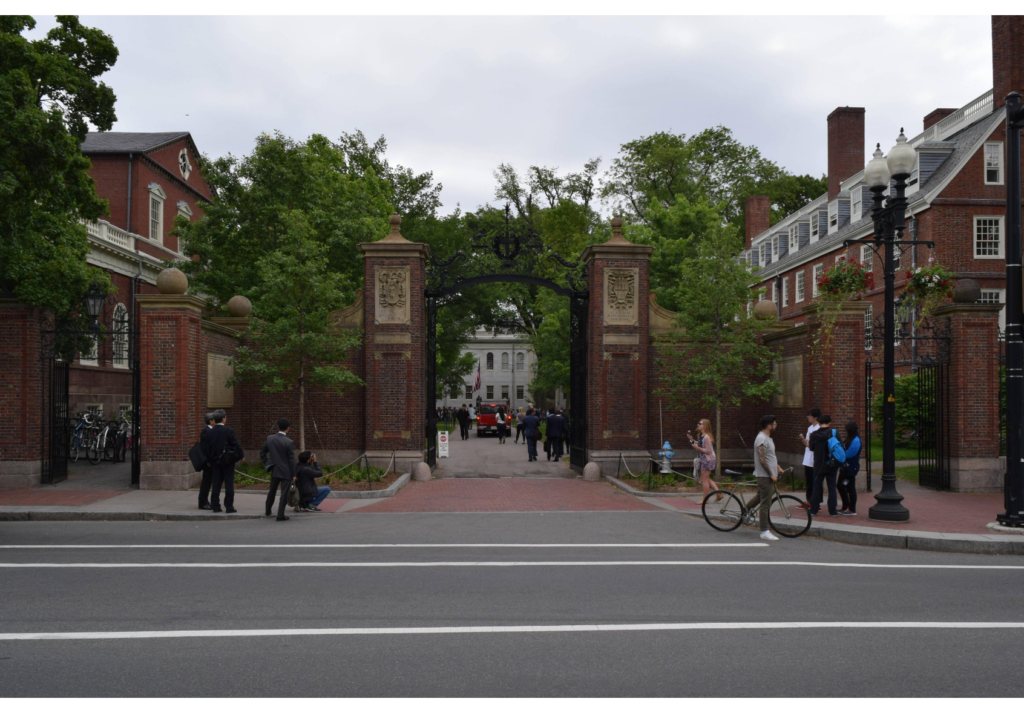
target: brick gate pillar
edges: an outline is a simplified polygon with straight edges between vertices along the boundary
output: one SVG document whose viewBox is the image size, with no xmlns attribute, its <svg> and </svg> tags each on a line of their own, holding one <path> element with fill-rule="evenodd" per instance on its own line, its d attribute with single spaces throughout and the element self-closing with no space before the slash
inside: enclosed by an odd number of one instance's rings
<svg viewBox="0 0 1024 713">
<path fill-rule="evenodd" d="M 41 480 L 43 419 L 50 412 L 43 386 L 40 331 L 43 324 L 39 310 L 25 306 L 10 298 L 0 298 L 0 413 L 6 425 L 0 433 L 0 489 L 38 486 Z"/>
<path fill-rule="evenodd" d="M 614 218 L 611 222 L 613 235 L 607 242 L 586 247 L 580 259 L 588 265 L 588 284 L 589 288 L 587 430 L 588 462 L 599 463 L 603 474 L 614 475 L 621 452 L 632 470 L 647 468 L 650 453 L 647 449 L 648 400 L 649 300 L 648 269 L 652 247 L 633 244 L 622 236 L 622 218 Z"/>
<path fill-rule="evenodd" d="M 427 245 L 408 241 L 400 233 L 401 217 L 392 214 L 390 233 L 379 242 L 359 244 L 364 256 L 364 302 L 365 408 L 365 448 L 371 464 L 386 466 L 394 450 L 400 469 L 407 472 L 424 459 L 426 406 L 425 369 L 425 271 L 429 250 Z"/>
<path fill-rule="evenodd" d="M 948 395 L 949 431 L 947 435 L 947 445 L 950 455 L 950 488 L 955 491 L 1002 491 L 1005 471 L 1005 458 L 999 458 L 999 409 L 998 318 L 1000 305 L 954 303 L 936 309 L 932 315 L 938 320 L 946 320 L 951 338 Z"/>
<path fill-rule="evenodd" d="M 136 296 L 139 312 L 139 332 L 141 383 L 141 456 L 140 489 L 169 490 L 185 490 L 201 481 L 201 474 L 194 471 L 188 459 L 188 451 L 198 438 L 202 424 L 201 376 L 203 367 L 201 316 L 207 300 L 186 294 L 187 280 L 178 270 L 168 269 L 161 273 L 158 283 L 161 294 Z"/>
</svg>

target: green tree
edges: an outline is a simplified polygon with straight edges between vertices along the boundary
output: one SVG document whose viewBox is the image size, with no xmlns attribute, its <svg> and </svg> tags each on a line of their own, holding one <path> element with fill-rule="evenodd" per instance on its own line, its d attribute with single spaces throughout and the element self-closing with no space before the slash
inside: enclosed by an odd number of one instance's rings
<svg viewBox="0 0 1024 713">
<path fill-rule="evenodd" d="M 915 445 L 911 436 L 919 428 L 919 416 L 923 406 L 924 411 L 934 410 L 934 393 L 928 392 L 921 396 L 918 375 L 914 374 L 905 374 L 896 379 L 894 383 L 896 438 L 899 444 L 908 445 Z M 880 388 L 872 399 L 872 422 L 879 424 L 884 423 L 884 394 Z M 838 429 L 842 424 L 833 424 Z"/>
<path fill-rule="evenodd" d="M 230 155 L 214 160 L 204 159 L 204 177 L 218 193 L 217 202 L 204 206 L 204 218 L 193 223 L 178 218 L 175 230 L 182 240 L 182 252 L 198 259 L 182 261 L 178 266 L 189 275 L 191 292 L 209 296 L 213 307 L 218 308 L 237 293 L 253 299 L 263 282 L 259 264 L 266 255 L 279 251 L 291 238 L 291 218 L 297 211 L 304 215 L 310 238 L 322 247 L 327 269 L 338 275 L 345 298 L 350 302 L 362 284 L 362 260 L 357 244 L 379 240 L 388 232 L 387 216 L 392 212 L 387 183 L 376 176 L 371 168 L 353 167 L 342 148 L 316 133 L 305 142 L 297 142 L 279 133 L 258 136 L 253 152 L 239 159 Z"/>
<path fill-rule="evenodd" d="M 83 327 L 85 322 L 79 307 L 83 295 L 92 283 L 106 290 L 112 289 L 105 272 L 87 265 L 88 239 L 83 220 L 95 220 L 107 212 L 107 203 L 97 197 L 88 171 L 91 162 L 79 150 L 90 123 L 102 132 L 110 129 L 115 119 L 113 91 L 97 79 L 115 63 L 118 53 L 111 38 L 99 30 L 85 27 L 73 16 L 57 16 L 57 25 L 42 39 L 30 41 L 21 34 L 36 27 L 34 19 L 26 16 L 0 16 L 0 293 L 7 291 L 23 303 L 49 311 L 60 323 Z"/>
<path fill-rule="evenodd" d="M 749 286 L 750 276 L 746 265 L 734 258 L 741 244 L 734 226 L 713 226 L 707 233 L 687 238 L 694 243 L 693 254 L 680 261 L 677 268 L 680 281 L 671 289 L 671 300 L 686 307 L 677 315 L 677 322 L 682 331 L 672 335 L 670 342 L 661 348 L 659 358 L 663 371 L 664 385 L 659 393 L 679 408 L 692 407 L 694 400 L 714 412 L 715 444 L 720 444 L 722 406 L 740 406 L 744 399 L 766 400 L 778 391 L 778 383 L 772 376 L 772 362 L 777 354 L 758 340 L 766 323 L 746 316 L 746 305 L 751 293 Z"/>
<path fill-rule="evenodd" d="M 306 388 L 312 386 L 327 388 L 338 393 L 363 382 L 344 365 L 350 350 L 360 345 L 360 335 L 350 330 L 337 332 L 330 329 L 328 314 L 332 311 L 344 307 L 349 301 L 349 280 L 345 275 L 332 269 L 329 264 L 330 246 L 319 239 L 316 229 L 301 209 L 283 214 L 285 229 L 277 235 L 278 247 L 257 261 L 255 268 L 259 281 L 252 293 L 253 313 L 247 345 L 239 349 L 235 362 L 235 380 L 257 383 L 266 392 L 297 391 L 299 410 L 299 450 L 306 450 L 305 425 Z"/>
</svg>

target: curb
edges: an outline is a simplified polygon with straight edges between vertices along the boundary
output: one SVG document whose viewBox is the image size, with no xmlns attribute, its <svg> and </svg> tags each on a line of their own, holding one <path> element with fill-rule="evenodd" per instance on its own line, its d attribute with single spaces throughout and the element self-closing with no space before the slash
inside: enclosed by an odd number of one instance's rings
<svg viewBox="0 0 1024 713">
<path fill-rule="evenodd" d="M 132 512 L 74 511 L 22 511 L 18 512 L 0 512 L 0 521 L 201 521 L 215 520 L 220 521 L 228 521 L 254 519 L 264 519 L 264 515 L 234 514 L 200 514 Z"/>
<path fill-rule="evenodd" d="M 392 497 L 411 480 L 411 473 L 403 473 L 392 485 L 385 489 L 374 491 L 336 491 L 332 489 L 328 496 L 328 499 L 336 498 L 345 499 L 375 499 Z M 268 490 L 236 489 L 235 493 L 263 495 L 267 495 Z M 191 488 L 189 492 L 198 492 L 198 488 Z"/>
</svg>

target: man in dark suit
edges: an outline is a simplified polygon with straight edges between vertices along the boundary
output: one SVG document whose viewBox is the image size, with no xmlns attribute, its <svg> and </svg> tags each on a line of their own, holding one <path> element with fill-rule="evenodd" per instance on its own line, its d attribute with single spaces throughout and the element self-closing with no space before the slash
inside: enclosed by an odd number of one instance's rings
<svg viewBox="0 0 1024 713">
<path fill-rule="evenodd" d="M 558 426 L 558 437 L 555 443 L 555 459 L 560 461 L 564 454 L 565 445 L 568 434 L 568 425 L 562 409 L 558 409 L 556 415 Z"/>
<path fill-rule="evenodd" d="M 222 408 L 211 413 L 215 424 L 206 436 L 207 440 L 203 448 L 204 454 L 211 467 L 213 488 L 211 510 L 216 513 L 221 512 L 220 501 L 220 490 L 223 483 L 225 489 L 224 512 L 235 513 L 237 509 L 233 508 L 235 463 L 243 459 L 244 453 L 234 430 L 226 425 L 226 413 Z"/>
<path fill-rule="evenodd" d="M 533 408 L 529 408 L 527 414 L 524 418 L 524 433 L 528 447 L 528 454 L 530 462 L 537 460 L 537 454 L 536 443 L 537 439 L 540 435 L 539 427 L 540 421 Z"/>
<path fill-rule="evenodd" d="M 553 409 L 549 410 L 547 418 L 545 419 L 546 427 L 545 437 L 547 457 L 549 461 L 554 457 L 558 458 L 559 444 L 561 436 L 561 423 L 557 414 Z"/>
<path fill-rule="evenodd" d="M 213 509 L 209 503 L 209 496 L 212 484 L 213 475 L 210 462 L 207 460 L 202 468 L 202 477 L 198 499 L 198 509 L 209 510 Z M 205 450 L 204 445 L 213 428 L 214 421 L 212 412 L 205 415 L 206 425 L 201 433 L 199 442 L 201 451 Z"/>
<path fill-rule="evenodd" d="M 271 481 L 266 504 L 266 516 L 271 516 L 278 487 L 281 491 L 281 497 L 276 521 L 284 521 L 290 519 L 284 514 L 286 509 L 288 491 L 296 477 L 296 473 L 294 449 L 295 443 L 286 435 L 291 423 L 283 418 L 278 421 L 278 432 L 270 435 L 260 452 L 260 457 L 267 470 L 271 472 Z"/>
<path fill-rule="evenodd" d="M 465 403 L 457 412 L 456 415 L 460 428 L 460 435 L 462 440 L 468 440 L 469 436 L 469 412 Z"/>
</svg>

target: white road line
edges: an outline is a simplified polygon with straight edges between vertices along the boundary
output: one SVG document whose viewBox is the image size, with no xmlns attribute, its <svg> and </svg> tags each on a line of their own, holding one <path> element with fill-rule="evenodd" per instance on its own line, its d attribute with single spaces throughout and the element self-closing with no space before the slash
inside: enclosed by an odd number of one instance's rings
<svg viewBox="0 0 1024 713">
<path fill-rule="evenodd" d="M 407 635 L 432 634 L 566 633 L 713 630 L 786 629 L 1024 629 L 1024 622 L 892 622 L 695 622 L 675 623 L 494 626 L 362 628 L 193 630 L 73 632 L 0 633 L 0 641 L 27 640 L 89 640 L 122 639 L 202 638 L 293 636 Z"/>
<path fill-rule="evenodd" d="M 678 566 L 740 566 L 899 569 L 1002 570 L 1024 570 L 1024 565 L 897 564 L 813 562 L 795 561 L 718 561 L 704 560 L 682 561 L 658 560 L 620 560 L 616 561 L 437 561 L 415 562 L 246 562 L 120 563 L 0 563 L 0 569 L 65 568 L 201 568 L 218 569 L 241 568 L 407 568 L 470 567 L 557 567 Z"/>
<path fill-rule="evenodd" d="M 0 545 L 0 549 L 264 549 L 314 548 L 364 549 L 379 548 L 423 548 L 427 549 L 444 548 L 704 548 L 769 547 L 767 543 L 568 543 L 471 543 L 459 544 L 399 543 L 339 544 L 328 543 L 318 544 L 301 543 L 303 544 L 103 544 L 81 545 L 58 544 L 50 545 Z"/>
</svg>

